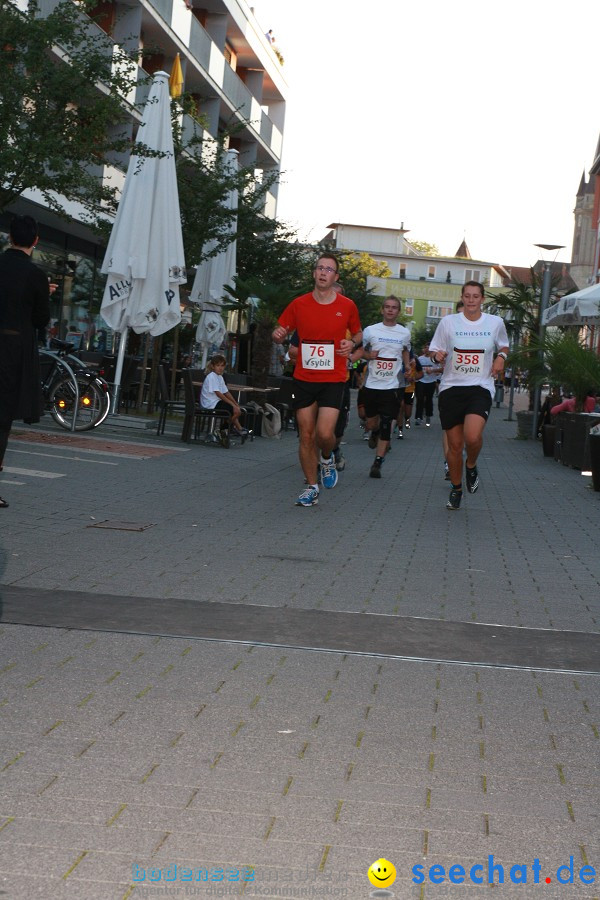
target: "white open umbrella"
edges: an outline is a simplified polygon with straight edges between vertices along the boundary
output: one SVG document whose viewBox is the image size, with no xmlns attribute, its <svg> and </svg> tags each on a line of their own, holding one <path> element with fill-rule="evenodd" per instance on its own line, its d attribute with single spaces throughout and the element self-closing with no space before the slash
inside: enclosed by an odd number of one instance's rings
<svg viewBox="0 0 600 900">
<path fill-rule="evenodd" d="M 101 314 L 110 327 L 122 334 L 117 363 L 113 412 L 118 408 L 118 392 L 125 350 L 127 328 L 131 327 L 137 333 L 147 333 L 157 336 L 177 325 L 181 319 L 179 296 L 179 285 L 186 282 L 185 267 L 170 110 L 169 77 L 166 72 L 156 72 L 145 108 L 137 142 L 163 154 L 156 157 L 141 156 L 132 152 L 121 197 L 102 268 L 108 276 L 101 307 Z"/>
<path fill-rule="evenodd" d="M 600 324 L 600 284 L 595 284 L 563 297 L 558 303 L 551 306 L 544 312 L 543 325 L 589 325 Z"/>
<path fill-rule="evenodd" d="M 236 272 L 236 242 L 233 238 L 224 251 L 203 261 L 197 270 L 190 298 L 194 302 L 201 305 L 202 311 L 196 333 L 196 341 L 202 345 L 201 368 L 205 367 L 209 349 L 211 345 L 219 346 L 225 338 L 226 331 L 221 312 L 225 285 L 231 284 Z M 238 150 L 227 150 L 225 156 L 225 170 L 232 174 L 238 170 Z M 228 194 L 224 203 L 227 209 L 238 210 L 238 192 L 232 189 Z M 229 234 L 235 234 L 237 227 L 237 217 L 232 217 L 228 226 Z M 208 253 L 216 243 L 212 241 L 204 249 Z"/>
</svg>

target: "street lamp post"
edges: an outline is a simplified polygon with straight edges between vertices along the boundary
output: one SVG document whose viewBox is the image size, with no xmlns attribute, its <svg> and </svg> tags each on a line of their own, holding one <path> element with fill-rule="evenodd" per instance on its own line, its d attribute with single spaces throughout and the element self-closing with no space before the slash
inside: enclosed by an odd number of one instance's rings
<svg viewBox="0 0 600 900">
<path fill-rule="evenodd" d="M 548 306 L 550 297 L 552 280 L 552 262 L 547 259 L 545 255 L 543 257 L 544 268 L 539 311 L 539 334 L 540 344 L 543 340 L 545 331 L 545 327 L 542 323 L 544 312 Z M 537 438 L 537 423 L 539 414 L 541 394 L 541 385 L 536 385 L 534 392 L 532 436 L 534 440 Z M 565 245 L 535 244 L 535 246 L 547 252 L 556 251 L 564 248 Z M 540 350 L 540 359 L 543 360 L 543 350 Z"/>
</svg>

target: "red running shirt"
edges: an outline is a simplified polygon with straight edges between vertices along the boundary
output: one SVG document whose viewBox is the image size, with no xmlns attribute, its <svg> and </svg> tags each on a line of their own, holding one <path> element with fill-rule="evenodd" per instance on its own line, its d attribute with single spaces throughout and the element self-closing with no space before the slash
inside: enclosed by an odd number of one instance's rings
<svg viewBox="0 0 600 900">
<path fill-rule="evenodd" d="M 347 337 L 347 332 L 353 335 L 361 330 L 358 309 L 352 300 L 338 293 L 331 304 L 318 304 L 311 292 L 301 296 L 292 301 L 279 318 L 278 322 L 290 332 L 297 330 L 300 342 L 298 357 L 294 371 L 294 377 L 299 380 L 313 382 L 344 382 L 347 378 L 347 358 L 334 352 L 340 348 L 340 342 Z M 327 366 L 333 355 L 332 367 Z M 304 363 L 314 363 L 314 368 Z"/>
</svg>

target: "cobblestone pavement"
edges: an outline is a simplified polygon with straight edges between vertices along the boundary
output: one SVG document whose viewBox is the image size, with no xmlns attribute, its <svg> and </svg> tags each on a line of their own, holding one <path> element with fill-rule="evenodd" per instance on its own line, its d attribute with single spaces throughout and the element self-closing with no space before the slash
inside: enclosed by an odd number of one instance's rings
<svg viewBox="0 0 600 900">
<path fill-rule="evenodd" d="M 600 693 L 597 669 L 551 671 L 542 666 L 442 663 L 429 657 L 426 639 L 421 659 L 281 647 L 267 629 L 259 642 L 244 641 L 234 624 L 241 606 L 338 612 L 372 636 L 400 617 L 518 627 L 524 630 L 597 633 L 600 612 L 599 499 L 585 477 L 542 456 L 540 444 L 515 440 L 516 424 L 494 408 L 480 463 L 481 489 L 456 513 L 446 512 L 439 425 L 415 427 L 392 447 L 380 481 L 367 478 L 372 456 L 353 419 L 344 450 L 348 464 L 335 491 L 322 491 L 319 506 L 302 510 L 292 504 L 303 485 L 291 430 L 279 442 L 262 439 L 229 449 L 181 444 L 177 435 L 130 437 L 106 430 L 75 442 L 48 426 L 24 430 L 9 444 L 1 490 L 12 506 L 1 512 L 0 587 L 29 596 L 50 588 L 67 609 L 84 593 L 103 610 L 103 598 L 122 598 L 124 609 L 139 597 L 173 601 L 229 604 L 232 632 L 220 640 L 178 636 L 177 628 L 151 629 L 143 617 L 126 633 L 109 619 L 103 629 L 59 628 L 0 619 L 0 897 L 23 900 L 34 896 L 91 900 L 159 896 L 369 896 L 368 866 L 382 856 L 398 869 L 391 890 L 397 898 L 435 898 L 475 892 L 475 879 L 503 876 L 502 897 L 600 897 L 600 874 L 589 885 L 591 866 L 600 873 Z M 450 867 L 463 866 L 465 884 L 449 883 Z M 534 859 L 540 859 L 539 885 L 534 885 Z"/>
</svg>

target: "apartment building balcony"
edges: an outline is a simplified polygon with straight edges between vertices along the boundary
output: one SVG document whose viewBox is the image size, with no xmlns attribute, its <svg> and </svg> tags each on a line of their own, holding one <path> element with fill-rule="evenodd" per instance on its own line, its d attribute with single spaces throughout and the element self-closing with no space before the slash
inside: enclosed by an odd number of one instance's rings
<svg viewBox="0 0 600 900">
<path fill-rule="evenodd" d="M 231 37 L 240 49 L 239 58 L 252 73 L 260 73 L 261 97 L 255 96 L 228 60 L 224 51 L 231 55 L 228 42 L 231 38 L 227 33 L 225 47 L 221 48 L 181 0 L 142 0 L 142 24 L 146 42 L 165 48 L 165 67 L 169 72 L 175 53 L 180 52 L 185 82 L 185 90 L 199 98 L 199 109 L 209 120 L 209 132 L 216 137 L 220 122 L 225 123 L 235 119 L 243 125 L 240 140 L 256 144 L 256 162 L 259 167 L 279 165 L 283 139 L 282 130 L 265 109 L 274 103 L 276 107 L 285 107 L 280 84 L 275 84 L 281 77 L 276 74 L 275 63 L 270 64 L 266 57 L 271 49 L 264 47 L 265 60 L 256 56 L 239 25 L 230 25 L 235 33 Z"/>
</svg>

